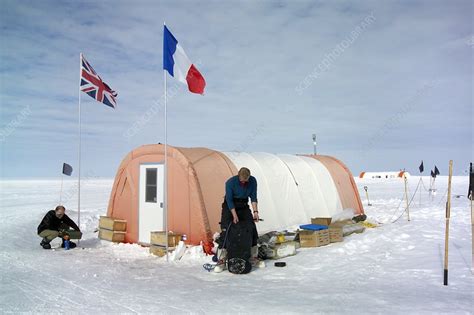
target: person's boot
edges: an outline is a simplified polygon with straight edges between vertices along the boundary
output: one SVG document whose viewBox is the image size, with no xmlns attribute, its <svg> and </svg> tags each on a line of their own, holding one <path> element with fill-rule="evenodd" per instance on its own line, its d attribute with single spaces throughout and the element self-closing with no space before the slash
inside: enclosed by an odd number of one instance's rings
<svg viewBox="0 0 474 315">
<path fill-rule="evenodd" d="M 46 238 L 43 238 L 43 239 L 40 244 L 43 248 L 44 249 L 51 249 L 50 241 Z"/>
<path fill-rule="evenodd" d="M 218 260 L 216 265 L 213 270 L 214 272 L 218 273 L 222 272 L 227 269 L 226 260 L 227 262 L 227 250 L 225 249 L 218 249 Z"/>
<path fill-rule="evenodd" d="M 258 246 L 253 246 L 251 249 L 251 255 L 250 262 L 252 266 L 252 267 L 259 268 L 265 268 L 266 266 L 265 262 L 258 257 Z"/>
</svg>

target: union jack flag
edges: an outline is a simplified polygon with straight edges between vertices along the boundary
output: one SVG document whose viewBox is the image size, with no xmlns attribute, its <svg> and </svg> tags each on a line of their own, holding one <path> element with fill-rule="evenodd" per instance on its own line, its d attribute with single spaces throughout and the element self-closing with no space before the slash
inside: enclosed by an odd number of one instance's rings
<svg viewBox="0 0 474 315">
<path fill-rule="evenodd" d="M 80 89 L 87 94 L 98 101 L 115 109 L 117 93 L 110 88 L 100 77 L 94 70 L 90 64 L 87 61 L 81 53 L 81 85 Z"/>
</svg>

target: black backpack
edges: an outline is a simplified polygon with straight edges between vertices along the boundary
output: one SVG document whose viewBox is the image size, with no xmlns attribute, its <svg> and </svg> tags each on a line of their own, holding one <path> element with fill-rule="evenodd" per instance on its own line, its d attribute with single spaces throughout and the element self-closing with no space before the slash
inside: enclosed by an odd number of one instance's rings
<svg viewBox="0 0 474 315">
<path fill-rule="evenodd" d="M 245 274 L 250 272 L 252 268 L 250 261 L 252 242 L 252 235 L 253 229 L 252 222 L 244 221 L 240 221 L 236 224 L 232 224 L 228 232 L 228 238 L 226 242 L 228 262 L 228 271 L 235 274 Z"/>
</svg>

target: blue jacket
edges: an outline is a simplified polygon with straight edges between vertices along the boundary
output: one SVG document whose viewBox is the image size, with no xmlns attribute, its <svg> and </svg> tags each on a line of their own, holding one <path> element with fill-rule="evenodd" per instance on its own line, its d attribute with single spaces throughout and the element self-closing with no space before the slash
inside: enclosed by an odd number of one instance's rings
<svg viewBox="0 0 474 315">
<path fill-rule="evenodd" d="M 257 202 L 257 181 L 254 176 L 250 176 L 248 183 L 243 187 L 241 186 L 238 175 L 232 177 L 226 182 L 225 187 L 226 194 L 225 199 L 230 210 L 231 209 L 235 208 L 233 200 L 235 198 L 246 199 L 250 198 L 252 202 Z"/>
</svg>

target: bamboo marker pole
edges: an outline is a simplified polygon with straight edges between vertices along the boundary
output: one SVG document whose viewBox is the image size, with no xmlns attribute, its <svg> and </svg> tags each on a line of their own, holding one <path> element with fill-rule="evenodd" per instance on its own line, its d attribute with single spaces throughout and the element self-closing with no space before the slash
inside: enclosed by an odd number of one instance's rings
<svg viewBox="0 0 474 315">
<path fill-rule="evenodd" d="M 448 196 L 446 204 L 446 220 L 445 241 L 445 249 L 444 270 L 444 285 L 447 286 L 448 284 L 448 256 L 449 234 L 449 222 L 450 218 L 451 196 L 451 186 L 452 172 L 453 162 L 454 161 L 450 160 L 449 165 L 448 189 Z"/>
<path fill-rule="evenodd" d="M 407 178 L 404 174 L 405 191 L 406 206 L 407 216 L 408 217 L 408 221 L 410 221 L 409 204 L 408 197 L 407 182 Z"/>
</svg>

